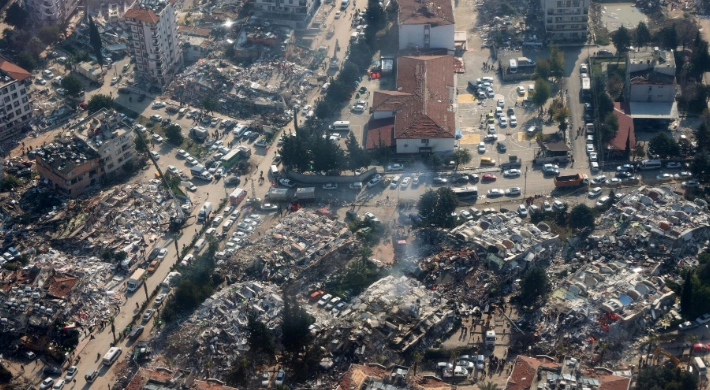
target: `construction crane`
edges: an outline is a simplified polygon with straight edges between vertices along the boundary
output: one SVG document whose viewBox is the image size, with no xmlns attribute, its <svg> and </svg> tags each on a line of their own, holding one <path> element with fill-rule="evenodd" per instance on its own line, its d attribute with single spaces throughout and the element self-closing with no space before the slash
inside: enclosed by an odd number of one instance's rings
<svg viewBox="0 0 710 390">
<path fill-rule="evenodd" d="M 172 232 L 179 232 L 182 228 L 187 220 L 180 203 L 175 196 L 165 176 L 151 153 L 148 145 L 143 137 L 141 133 L 135 132 L 140 140 L 148 151 L 147 155 L 155 167 L 168 193 L 172 199 L 176 210 L 174 214 L 170 216 L 169 229 Z M 134 131 L 138 128 L 133 127 Z"/>
<path fill-rule="evenodd" d="M 659 347 L 657 347 L 654 352 L 653 354 L 652 361 L 656 362 L 657 359 L 659 354 L 663 355 L 669 358 L 674 364 L 675 368 L 679 367 L 681 363 L 679 359 L 674 355 L 667 351 Z"/>
</svg>

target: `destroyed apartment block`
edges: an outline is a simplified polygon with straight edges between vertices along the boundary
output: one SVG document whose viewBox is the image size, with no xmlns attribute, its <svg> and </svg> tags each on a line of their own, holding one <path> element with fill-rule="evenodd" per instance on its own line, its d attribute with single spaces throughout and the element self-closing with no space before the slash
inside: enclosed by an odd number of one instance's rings
<svg viewBox="0 0 710 390">
<path fill-rule="evenodd" d="M 403 390 L 407 389 L 414 390 L 446 390 L 456 388 L 431 376 L 422 377 L 413 375 L 412 371 L 407 367 L 396 365 L 389 368 L 379 364 L 371 363 L 366 364 L 351 364 L 340 380 L 335 390 L 372 389 Z"/>
<path fill-rule="evenodd" d="M 234 45 L 235 60 L 240 61 L 253 61 L 263 58 L 290 60 L 294 53 L 295 43 L 295 33 L 293 29 L 285 26 L 265 26 L 247 24 L 242 29 Z"/>
<path fill-rule="evenodd" d="M 487 214 L 477 221 L 469 221 L 451 230 L 449 235 L 466 246 L 478 247 L 487 253 L 485 261 L 491 269 L 502 271 L 527 269 L 526 264 L 547 260 L 556 254 L 561 247 L 561 242 L 558 236 L 550 231 L 550 227 L 543 222 L 534 225 L 520 218 L 514 212 Z"/>
</svg>

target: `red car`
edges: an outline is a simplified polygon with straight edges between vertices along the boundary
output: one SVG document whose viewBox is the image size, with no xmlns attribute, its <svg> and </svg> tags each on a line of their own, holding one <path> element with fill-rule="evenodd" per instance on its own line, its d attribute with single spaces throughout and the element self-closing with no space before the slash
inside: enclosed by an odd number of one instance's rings
<svg viewBox="0 0 710 390">
<path fill-rule="evenodd" d="M 495 175 L 491 174 L 484 174 L 481 179 L 481 181 L 494 181 L 498 178 Z"/>
</svg>

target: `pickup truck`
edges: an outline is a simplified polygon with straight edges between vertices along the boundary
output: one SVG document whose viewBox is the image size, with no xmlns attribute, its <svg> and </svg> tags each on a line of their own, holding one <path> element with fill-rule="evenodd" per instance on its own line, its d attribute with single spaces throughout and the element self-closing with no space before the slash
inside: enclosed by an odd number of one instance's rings
<svg viewBox="0 0 710 390">
<path fill-rule="evenodd" d="M 508 156 L 508 161 L 504 162 L 500 162 L 502 163 L 500 165 L 502 169 L 520 169 L 522 165 L 522 162 L 517 156 L 511 155 Z"/>
</svg>

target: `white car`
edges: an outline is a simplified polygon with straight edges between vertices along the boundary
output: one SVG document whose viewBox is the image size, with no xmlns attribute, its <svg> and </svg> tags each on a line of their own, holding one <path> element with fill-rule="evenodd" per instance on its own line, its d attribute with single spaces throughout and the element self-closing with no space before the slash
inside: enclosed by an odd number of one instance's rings
<svg viewBox="0 0 710 390">
<path fill-rule="evenodd" d="M 547 201 L 544 201 L 543 204 L 543 211 L 546 212 L 553 212 L 551 204 Z"/>
<path fill-rule="evenodd" d="M 505 195 L 510 196 L 518 196 L 522 194 L 520 187 L 513 187 L 506 190 L 505 191 Z"/>
<path fill-rule="evenodd" d="M 77 373 L 78 372 L 78 368 L 76 366 L 72 366 L 67 369 L 67 373 L 64 379 L 66 383 L 67 382 L 71 382 L 73 380 Z"/>
<path fill-rule="evenodd" d="M 508 125 L 507 118 L 505 116 L 501 116 L 499 119 L 500 125 L 502 127 L 506 127 Z"/>
<path fill-rule="evenodd" d="M 489 97 L 487 98 L 492 98 L 496 95 L 491 87 L 487 87 L 486 90 L 486 95 Z"/>
<path fill-rule="evenodd" d="M 38 84 L 41 85 L 45 85 L 47 84 L 46 80 L 45 80 L 41 78 L 40 77 L 37 81 Z"/>
<path fill-rule="evenodd" d="M 186 158 L 190 156 L 188 152 L 182 149 L 179 149 L 177 152 L 177 156 L 184 158 Z"/>
<path fill-rule="evenodd" d="M 515 115 L 511 115 L 510 118 L 510 126 L 513 127 L 517 126 L 518 122 L 517 123 L 517 119 Z"/>
<path fill-rule="evenodd" d="M 596 152 L 593 152 L 589 153 L 589 158 L 590 162 L 597 162 L 598 158 L 598 157 Z"/>
<path fill-rule="evenodd" d="M 355 190 L 360 190 L 364 187 L 363 186 L 362 182 L 356 182 L 349 185 L 349 188 Z"/>
<path fill-rule="evenodd" d="M 166 105 L 165 103 L 160 101 L 157 101 L 153 103 L 152 107 L 153 109 L 165 107 Z"/>
<path fill-rule="evenodd" d="M 498 107 L 503 107 L 505 106 L 505 102 L 503 98 L 499 98 L 501 99 L 498 99 L 497 104 Z"/>
<path fill-rule="evenodd" d="M 44 70 L 42 74 L 43 74 L 44 78 L 48 78 L 46 79 L 52 78 L 54 77 L 53 72 L 51 70 L 47 69 L 48 70 Z"/>
<path fill-rule="evenodd" d="M 219 225 L 223 220 L 224 219 L 223 216 L 218 216 L 214 218 L 213 222 L 212 222 L 215 227 Z"/>
<path fill-rule="evenodd" d="M 190 165 L 196 165 L 198 162 L 194 157 L 190 156 L 186 158 L 186 163 L 188 163 Z"/>
<path fill-rule="evenodd" d="M 162 142 L 163 140 L 163 138 L 158 134 L 153 134 L 151 137 L 153 141 L 158 142 Z"/>
<path fill-rule="evenodd" d="M 116 84 L 118 81 L 118 77 L 113 77 L 111 80 L 110 86 L 111 84 L 112 86 Z"/>
<path fill-rule="evenodd" d="M 52 390 L 62 390 L 65 385 L 65 381 L 62 379 L 58 380 L 57 380 L 52 387 Z"/>
<path fill-rule="evenodd" d="M 230 229 L 234 222 L 235 221 L 231 219 L 227 219 L 222 226 L 223 230 L 226 231 Z"/>
<path fill-rule="evenodd" d="M 517 211 L 519 216 L 522 218 L 526 218 L 528 215 L 528 211 L 525 205 L 524 204 L 520 204 L 518 207 Z"/>
<path fill-rule="evenodd" d="M 488 129 L 487 131 L 489 135 L 496 134 L 496 129 L 495 125 L 491 124 L 489 126 L 488 124 Z"/>
<path fill-rule="evenodd" d="M 595 150 L 593 145 L 591 144 L 586 144 L 586 150 L 587 154 L 593 153 Z"/>
<path fill-rule="evenodd" d="M 289 179 L 283 178 L 281 179 L 279 179 L 279 184 L 289 188 L 295 187 L 296 185 L 294 182 Z"/>
<path fill-rule="evenodd" d="M 602 188 L 600 187 L 596 187 L 589 191 L 588 196 L 591 198 L 597 197 L 597 196 L 601 195 L 602 192 Z"/>
<path fill-rule="evenodd" d="M 162 293 L 164 294 L 159 294 L 156 298 L 154 302 L 155 305 L 159 305 L 164 301 L 167 296 L 167 294 L 166 294 Z"/>
<path fill-rule="evenodd" d="M 607 178 L 605 175 L 600 175 L 593 178 L 591 182 L 594 184 L 602 184 L 606 182 Z"/>
<path fill-rule="evenodd" d="M 160 154 L 154 151 L 151 151 L 149 152 L 150 154 L 153 158 L 153 159 L 158 160 L 160 159 Z"/>
<path fill-rule="evenodd" d="M 336 190 L 338 187 L 339 186 L 335 183 L 327 183 L 322 186 L 322 188 L 325 190 Z"/>
<path fill-rule="evenodd" d="M 480 142 L 478 146 L 478 152 L 481 153 L 485 153 L 486 151 L 486 146 L 485 142 Z"/>
<path fill-rule="evenodd" d="M 283 385 L 283 383 L 285 379 L 285 371 L 283 370 L 279 370 L 278 372 L 274 383 L 278 386 Z"/>
<path fill-rule="evenodd" d="M 608 201 L 609 200 L 609 196 L 603 196 L 596 202 L 595 206 L 598 208 L 604 207 Z"/>
<path fill-rule="evenodd" d="M 242 232 L 249 233 L 253 231 L 255 229 L 250 224 L 242 222 L 241 222 L 237 224 L 237 229 Z"/>
<path fill-rule="evenodd" d="M 710 322 L 710 313 L 706 313 L 696 319 L 696 322 L 701 325 L 706 323 Z"/>
<path fill-rule="evenodd" d="M 377 175 L 371 179 L 367 184 L 368 189 L 369 188 L 373 187 L 382 181 L 382 177 L 378 175 Z"/>
<path fill-rule="evenodd" d="M 518 177 L 521 175 L 521 171 L 518 169 L 508 169 L 510 170 L 505 170 L 503 173 L 504 177 Z"/>
<path fill-rule="evenodd" d="M 165 248 L 161 248 L 158 254 L 157 258 L 160 259 L 164 259 L 166 257 L 167 253 L 167 249 Z"/>
<path fill-rule="evenodd" d="M 523 86 L 518 86 L 516 89 L 518 94 L 520 95 L 524 95 L 525 93 L 525 87 Z"/>
<path fill-rule="evenodd" d="M 460 218 L 463 220 L 469 221 L 473 219 L 473 217 L 470 212 L 466 210 L 462 210 L 460 213 Z"/>
<path fill-rule="evenodd" d="M 497 189 L 493 188 L 495 189 L 490 189 L 487 194 L 488 197 L 498 197 L 504 195 L 505 192 L 501 189 Z"/>
<path fill-rule="evenodd" d="M 390 171 L 401 171 L 403 170 L 403 166 L 404 165 L 395 163 L 388 166 L 387 165 L 387 170 Z"/>
<path fill-rule="evenodd" d="M 668 173 L 663 173 L 665 174 L 657 175 L 656 178 L 657 180 L 664 181 L 669 181 L 673 179 L 673 175 L 672 175 Z"/>
<path fill-rule="evenodd" d="M 562 201 L 558 200 L 554 200 L 556 201 L 553 201 L 552 206 L 555 209 L 561 211 L 565 209 L 565 205 Z"/>
<path fill-rule="evenodd" d="M 401 189 L 406 189 L 409 185 L 411 181 L 412 180 L 408 177 L 405 177 L 402 181 L 401 185 Z"/>
</svg>

